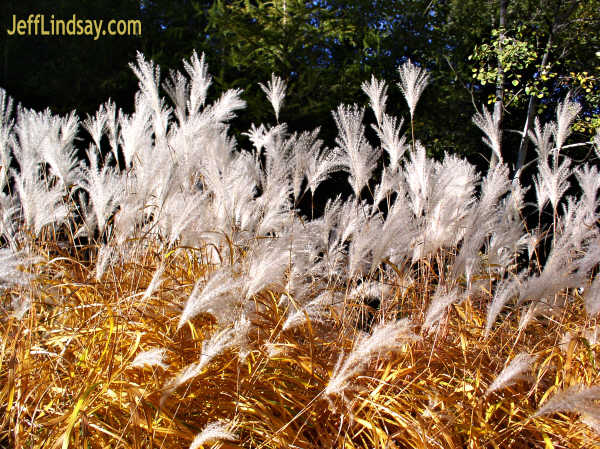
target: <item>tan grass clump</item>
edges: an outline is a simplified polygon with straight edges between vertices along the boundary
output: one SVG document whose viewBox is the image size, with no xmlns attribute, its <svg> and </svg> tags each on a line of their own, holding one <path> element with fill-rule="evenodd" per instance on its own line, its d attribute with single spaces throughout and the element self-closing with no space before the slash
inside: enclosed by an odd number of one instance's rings
<svg viewBox="0 0 600 449">
<path fill-rule="evenodd" d="M 592 429 L 570 412 L 533 416 L 550 398 L 576 384 L 599 384 L 598 346 L 584 337 L 594 323 L 582 319 L 583 300 L 579 295 L 569 296 L 559 317 L 539 320 L 518 332 L 519 316 L 511 314 L 485 338 L 486 294 L 484 290 L 451 307 L 447 315 L 436 326 L 391 352 L 386 349 L 357 368 L 343 398 L 324 395 L 341 352 L 348 354 L 361 337 L 356 325 L 358 305 L 347 298 L 343 307 L 330 307 L 329 317 L 313 324 L 307 315 L 305 323 L 283 332 L 287 305 L 281 306 L 278 291 L 265 291 L 253 296 L 252 328 L 247 341 L 248 355 L 241 361 L 237 350 L 227 349 L 212 359 L 194 378 L 165 395 L 165 386 L 181 369 L 200 360 L 203 343 L 220 330 L 210 314 L 201 314 L 178 329 L 182 298 L 191 293 L 196 280 L 215 268 L 199 262 L 197 249 L 179 248 L 163 255 L 150 246 L 136 261 L 122 262 L 96 282 L 93 267 L 81 254 L 70 254 L 48 243 L 36 249 L 47 258 L 29 269 L 38 271 L 31 285 L 13 287 L 2 293 L 2 305 L 19 295 L 31 298 L 30 309 L 21 319 L 5 311 L 0 322 L 0 447 L 69 448 L 188 448 L 196 436 L 213 423 L 223 432 L 223 447 L 273 448 L 288 447 L 406 448 L 591 447 L 600 441 Z M 425 269 L 409 288 L 389 282 L 384 306 L 374 313 L 374 322 L 412 315 L 417 334 L 433 292 L 426 289 L 439 274 Z M 486 391 L 511 358 L 522 352 L 536 355 L 528 376 L 486 395 Z M 160 347 L 160 362 L 141 365 L 132 363 L 140 353 Z M 163 281 L 151 296 L 143 297 L 157 267 L 164 266 Z M 558 343 L 568 330 L 573 337 L 561 347 Z M 277 351 L 269 353 L 264 345 L 277 346 Z"/>
</svg>

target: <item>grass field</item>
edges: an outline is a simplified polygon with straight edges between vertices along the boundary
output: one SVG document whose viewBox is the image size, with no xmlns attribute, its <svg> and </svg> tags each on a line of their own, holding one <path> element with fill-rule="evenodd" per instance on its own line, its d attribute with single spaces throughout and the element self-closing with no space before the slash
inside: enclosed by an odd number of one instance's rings
<svg viewBox="0 0 600 449">
<path fill-rule="evenodd" d="M 205 105 L 210 79 L 202 57 L 186 61 L 186 73 L 167 86 L 174 106 L 159 95 L 159 70 L 140 55 L 134 69 L 141 82 L 134 115 L 125 115 L 109 102 L 86 121 L 14 108 L 0 90 L 0 239 L 0 448 L 195 448 L 216 446 L 254 448 L 600 448 L 600 331 L 595 316 L 600 309 L 599 286 L 600 241 L 597 192 L 600 185 L 597 167 L 572 161 L 563 149 L 579 107 L 569 97 L 560 105 L 555 122 L 537 126 L 531 137 L 538 150 L 538 170 L 532 186 L 535 203 L 525 201 L 528 184 L 510 172 L 495 141 L 494 117 L 485 111 L 474 120 L 500 161 L 481 176 L 469 162 L 447 155 L 443 161 L 432 161 L 410 127 L 405 138 L 401 122 L 385 113 L 386 85 L 374 79 L 363 86 L 373 110 L 379 144 L 369 143 L 364 134 L 365 109 L 343 105 L 333 114 L 340 134 L 336 149 L 326 149 L 314 133 L 290 133 L 283 124 L 254 127 L 248 132 L 255 149 L 241 151 L 228 133 L 227 123 L 242 106 L 241 92 L 229 91 L 212 104 Z M 322 216 L 307 218 L 296 207 L 303 195 L 312 196 L 330 173 L 347 171 L 354 196 L 330 200 Z M 399 79 L 412 114 L 428 77 L 408 62 Z M 275 76 L 264 88 L 277 116 L 287 86 Z M 80 125 L 92 136 L 85 161 L 77 159 L 76 137 Z M 593 146 L 600 153 L 599 134 Z"/>
</svg>

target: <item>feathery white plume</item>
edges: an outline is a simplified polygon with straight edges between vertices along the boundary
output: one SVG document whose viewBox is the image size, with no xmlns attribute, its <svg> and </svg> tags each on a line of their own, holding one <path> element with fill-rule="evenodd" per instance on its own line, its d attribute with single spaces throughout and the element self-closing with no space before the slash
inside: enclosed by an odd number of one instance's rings
<svg viewBox="0 0 600 449">
<path fill-rule="evenodd" d="M 323 181 L 327 180 L 332 173 L 343 170 L 347 167 L 343 152 L 338 149 L 330 149 L 326 148 L 318 152 L 313 152 L 311 153 L 306 172 L 307 184 L 308 188 L 311 192 L 313 196 L 317 188 Z"/>
<path fill-rule="evenodd" d="M 148 103 L 143 96 L 137 94 L 134 99 L 135 105 L 135 111 L 131 116 L 119 111 L 119 120 L 120 128 L 119 139 L 127 168 L 131 167 L 135 160 L 137 155 L 142 151 L 151 147 L 152 143 L 150 128 L 151 128 L 151 110 Z"/>
<path fill-rule="evenodd" d="M 156 270 L 153 276 L 142 297 L 142 301 L 147 300 L 156 290 L 160 286 L 164 280 L 162 276 L 165 269 L 165 265 L 163 261 Z"/>
<path fill-rule="evenodd" d="M 92 138 L 97 148 L 100 149 L 100 145 L 103 134 L 106 128 L 107 118 L 108 120 L 106 106 L 102 104 L 94 116 L 89 116 L 82 123 L 83 126 L 88 132 Z"/>
<path fill-rule="evenodd" d="M 570 186 L 568 179 L 571 175 L 570 164 L 571 160 L 566 158 L 559 164 L 553 164 L 553 167 L 543 162 L 540 158 L 540 163 L 538 164 L 539 174 L 535 176 L 534 183 L 538 200 L 538 207 L 542 208 L 548 199 L 555 210 L 561 199 Z"/>
<path fill-rule="evenodd" d="M 137 51 L 137 65 L 130 63 L 130 67 L 138 78 L 140 91 L 152 112 L 152 126 L 156 135 L 158 145 L 162 145 L 166 136 L 171 110 L 166 106 L 164 98 L 160 97 L 159 93 L 160 77 L 160 68 L 152 61 L 146 61 L 142 53 Z"/>
<path fill-rule="evenodd" d="M 0 192 L 3 191 L 8 182 L 9 176 L 9 170 L 11 163 L 11 158 L 9 146 L 14 138 L 11 132 L 9 125 L 5 125 L 0 122 Z M 0 88 L 0 112 L 2 105 L 2 92 Z"/>
<path fill-rule="evenodd" d="M 584 296 L 584 302 L 586 311 L 588 315 L 593 316 L 597 315 L 600 311 L 600 273 L 595 278 L 590 287 L 586 289 Z"/>
<path fill-rule="evenodd" d="M 188 449 L 198 449 L 206 443 L 211 443 L 225 440 L 226 441 L 234 441 L 238 438 L 231 430 L 231 423 L 219 421 L 207 424 L 201 432 L 197 434 Z"/>
<path fill-rule="evenodd" d="M 150 349 L 139 353 L 131 363 L 131 367 L 158 366 L 166 370 L 169 366 L 164 363 L 164 359 L 166 354 L 166 349 L 162 348 L 152 348 Z"/>
<path fill-rule="evenodd" d="M 404 171 L 404 175 L 408 189 L 408 193 L 410 197 L 410 206 L 414 215 L 420 218 L 428 205 L 435 180 L 434 172 L 435 168 L 434 162 L 427 157 L 425 148 L 418 141 L 415 150 L 409 153 L 410 159 L 405 166 Z"/>
<path fill-rule="evenodd" d="M 252 327 L 252 323 L 248 318 L 245 313 L 242 313 L 236 321 L 233 328 L 235 345 L 239 347 L 239 360 L 243 362 L 246 359 L 250 352 L 249 343 L 249 333 Z"/>
<path fill-rule="evenodd" d="M 273 73 L 270 81 L 268 81 L 266 86 L 260 82 L 259 85 L 263 91 L 264 91 L 272 105 L 275 113 L 277 122 L 279 122 L 279 112 L 286 94 L 286 84 L 281 78 L 277 76 Z"/>
<path fill-rule="evenodd" d="M 222 330 L 222 331 L 214 335 L 207 341 L 203 341 L 202 344 L 200 359 L 196 362 L 186 366 L 173 378 L 166 382 L 161 400 L 161 403 L 176 390 L 180 386 L 200 375 L 209 363 L 216 357 L 235 344 L 236 342 L 234 329 L 231 328 Z"/>
<path fill-rule="evenodd" d="M 598 206 L 597 195 L 600 188 L 600 174 L 597 167 L 586 164 L 574 171 L 582 192 L 582 200 L 586 206 L 589 217 L 592 221 L 596 219 L 596 211 Z"/>
<path fill-rule="evenodd" d="M 18 223 L 16 218 L 20 208 L 17 199 L 9 195 L 4 195 L 0 190 L 0 237 L 4 237 L 8 245 L 14 249 L 18 248 L 17 241 L 18 235 Z"/>
<path fill-rule="evenodd" d="M 433 328 L 446 314 L 448 307 L 457 302 L 460 298 L 456 289 L 454 289 L 448 292 L 443 291 L 444 289 L 438 285 L 438 289 L 435 293 L 428 308 L 423 326 L 423 329 L 430 332 Z"/>
<path fill-rule="evenodd" d="M 355 341 L 353 350 L 344 358 L 343 352 L 340 356 L 333 371 L 332 375 L 324 391 L 325 396 L 343 395 L 345 390 L 349 387 L 353 377 L 359 372 L 374 358 L 384 352 L 401 350 L 403 345 L 418 338 L 411 330 L 411 324 L 409 319 L 403 319 L 396 322 L 382 323 L 374 327 L 371 335 L 366 334 L 362 335 Z"/>
<path fill-rule="evenodd" d="M 113 214 L 124 196 L 124 178 L 108 165 L 100 167 L 98 161 L 99 156 L 98 151 L 98 147 L 91 146 L 87 152 L 90 166 L 83 169 L 84 177 L 81 184 L 89 195 L 88 208 L 90 215 L 93 214 L 92 220 L 87 220 L 96 224 L 96 226 L 101 235 L 104 232 L 107 222 Z"/>
<path fill-rule="evenodd" d="M 64 189 L 68 188 L 74 185 L 80 184 L 82 177 L 81 178 L 80 162 L 77 157 L 77 150 L 73 145 L 79 125 L 78 119 L 74 112 L 64 117 L 46 116 L 48 121 L 47 125 L 46 134 L 42 144 L 38 150 L 41 157 L 50 167 L 52 175 L 57 179 Z"/>
<path fill-rule="evenodd" d="M 246 106 L 246 102 L 241 99 L 242 89 L 230 89 L 223 93 L 219 99 L 209 106 L 206 107 L 203 112 L 210 121 L 217 124 L 222 124 L 236 117 L 234 111 L 242 109 Z"/>
<path fill-rule="evenodd" d="M 281 329 L 284 330 L 288 330 L 300 325 L 308 319 L 312 322 L 323 322 L 329 306 L 333 304 L 336 300 L 337 295 L 333 292 L 327 291 L 322 293 L 303 307 L 289 314 Z"/>
<path fill-rule="evenodd" d="M 429 75 L 426 70 L 412 63 L 409 59 L 398 68 L 401 81 L 398 85 L 400 88 L 409 107 L 411 118 L 413 118 L 417 103 L 421 95 L 428 83 Z"/>
<path fill-rule="evenodd" d="M 345 151 L 347 159 L 347 166 L 350 170 L 350 183 L 356 196 L 359 197 L 363 187 L 367 184 L 370 177 L 376 166 L 379 155 L 379 151 L 373 149 L 368 143 L 364 135 L 364 127 L 362 122 L 364 115 L 364 109 L 360 108 L 356 105 L 349 106 L 345 105 L 340 105 L 337 110 L 332 113 L 339 132 L 336 142 L 339 147 Z"/>
<path fill-rule="evenodd" d="M 104 244 L 98 249 L 97 258 L 96 256 L 95 276 L 96 280 L 100 280 L 108 267 L 114 263 L 117 259 L 118 255 L 116 250 L 114 246 L 106 244 Z"/>
<path fill-rule="evenodd" d="M 532 417 L 535 417 L 556 412 L 573 412 L 591 415 L 600 419 L 600 413 L 597 405 L 594 401 L 600 400 L 600 386 L 596 385 L 588 387 L 582 388 L 582 385 L 576 385 L 556 394 L 547 401 Z"/>
<path fill-rule="evenodd" d="M 188 111 L 191 116 L 195 115 L 198 111 L 205 103 L 208 89 L 212 83 L 212 78 L 208 73 L 208 67 L 205 61 L 205 56 L 203 52 L 199 59 L 195 49 L 189 61 L 184 61 L 184 67 L 189 76 L 191 81 L 190 94 L 188 105 Z"/>
<path fill-rule="evenodd" d="M 13 172 L 13 176 L 15 180 L 15 186 L 18 193 L 21 204 L 23 218 L 27 227 L 31 229 L 37 236 L 46 225 L 63 223 L 69 215 L 69 211 L 63 200 L 63 189 L 58 186 L 47 189 L 45 183 L 40 179 L 30 181 L 26 178 Z"/>
<path fill-rule="evenodd" d="M 409 147 L 406 143 L 406 136 L 399 134 L 404 121 L 402 118 L 398 124 L 396 118 L 383 113 L 383 116 L 378 126 L 373 125 L 373 127 L 377 133 L 383 148 L 388 153 L 390 160 L 390 169 L 395 170 L 399 167 L 399 163 L 404 154 Z"/>
<path fill-rule="evenodd" d="M 536 117 L 533 130 L 529 130 L 529 137 L 534 144 L 541 160 L 546 161 L 552 149 L 552 137 L 555 132 L 556 127 L 556 123 L 553 122 L 545 123 L 543 129 L 538 117 Z"/>
<path fill-rule="evenodd" d="M 499 117 L 496 113 L 496 110 L 492 115 L 485 106 L 482 107 L 482 111 L 474 115 L 473 122 L 485 135 L 481 138 L 485 144 L 492 149 L 493 153 L 497 156 L 500 161 L 502 161 L 500 132 L 499 123 Z"/>
<path fill-rule="evenodd" d="M 164 81 L 163 88 L 167 93 L 175 105 L 175 113 L 178 121 L 181 126 L 185 126 L 187 118 L 187 112 L 189 92 L 188 80 L 181 72 L 172 70 L 170 73 L 170 77 Z"/>
<path fill-rule="evenodd" d="M 0 292 L 4 288 L 14 285 L 25 285 L 31 280 L 32 275 L 20 270 L 19 268 L 31 264 L 34 260 L 24 257 L 23 252 L 16 252 L 9 248 L 0 248 Z"/>
<path fill-rule="evenodd" d="M 260 248 L 253 256 L 246 284 L 246 298 L 249 298 L 263 289 L 275 285 L 283 285 L 284 272 L 288 269 L 290 261 L 290 256 L 288 251 L 276 244 L 272 245 L 267 244 Z"/>
<path fill-rule="evenodd" d="M 518 295 L 522 276 L 522 275 L 515 278 L 508 278 L 501 281 L 496 288 L 493 300 L 489 305 L 487 314 L 485 331 L 485 335 L 488 336 L 495 321 L 500 312 L 511 299 Z"/>
<path fill-rule="evenodd" d="M 219 307 L 219 304 L 214 304 L 214 302 L 219 300 L 222 296 L 230 292 L 238 287 L 239 282 L 232 278 L 232 272 L 230 268 L 225 267 L 213 274 L 208 282 L 202 288 L 203 280 L 197 281 L 192 292 L 187 301 L 178 323 L 178 330 L 190 319 L 203 312 L 211 312 L 214 306 Z"/>
<path fill-rule="evenodd" d="M 556 109 L 557 121 L 557 125 L 554 131 L 554 137 L 557 153 L 561 149 L 564 143 L 571 133 L 571 125 L 581 110 L 581 105 L 571 100 L 570 94 L 568 94 L 562 103 L 561 101 Z"/>
<path fill-rule="evenodd" d="M 370 102 L 370 106 L 374 113 L 378 124 L 380 124 L 384 113 L 387 100 L 387 86 L 384 81 L 380 81 L 372 75 L 370 82 L 364 81 L 361 86 L 363 91 L 369 98 Z"/>
<path fill-rule="evenodd" d="M 524 352 L 522 352 L 515 356 L 512 360 L 500 373 L 488 388 L 486 391 L 486 395 L 487 395 L 495 391 L 509 386 L 522 379 L 526 378 L 525 373 L 529 370 L 536 359 L 536 357 Z"/>
</svg>

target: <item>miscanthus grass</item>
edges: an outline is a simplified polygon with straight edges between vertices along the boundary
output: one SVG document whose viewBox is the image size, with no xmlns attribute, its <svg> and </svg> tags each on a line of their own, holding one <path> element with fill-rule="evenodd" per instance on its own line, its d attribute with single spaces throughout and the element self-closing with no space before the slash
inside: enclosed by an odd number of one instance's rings
<svg viewBox="0 0 600 449">
<path fill-rule="evenodd" d="M 285 123 L 253 125 L 247 134 L 254 148 L 239 148 L 227 125 L 244 106 L 242 91 L 230 90 L 208 102 L 211 79 L 204 58 L 194 55 L 164 81 L 157 66 L 140 55 L 133 68 L 140 81 L 133 114 L 125 114 L 110 101 L 85 120 L 17 107 L 0 91 L 0 448 L 195 448 L 216 446 L 254 448 L 405 448 L 592 447 L 600 445 L 598 299 L 600 251 L 597 166 L 572 160 L 568 155 L 570 124 L 580 110 L 570 96 L 558 107 L 556 122 L 537 123 L 530 137 L 538 150 L 538 173 L 533 180 L 537 204 L 525 203 L 526 184 L 501 161 L 484 173 L 451 154 L 438 161 L 428 158 L 425 143 L 405 137 L 402 120 L 386 113 L 387 85 L 374 77 L 362 86 L 377 122 L 372 124 L 380 141 L 369 141 L 363 132 L 369 115 L 361 105 L 341 105 L 333 114 L 339 133 L 335 148 L 325 148 L 316 131 L 292 132 Z M 296 208 L 303 195 L 314 192 L 335 171 L 345 171 L 354 194 L 345 200 L 332 198 L 321 215 L 304 216 Z M 400 83 L 412 115 L 428 79 L 425 69 L 409 62 L 400 69 Z M 288 84 L 275 74 L 263 88 L 278 120 Z M 486 135 L 484 142 L 496 152 L 494 119 L 483 115 L 474 120 Z M 79 131 L 90 135 L 85 160 L 76 159 Z M 523 222 L 526 215 L 550 217 L 533 224 Z M 590 144 L 600 154 L 599 135 Z"/>
</svg>

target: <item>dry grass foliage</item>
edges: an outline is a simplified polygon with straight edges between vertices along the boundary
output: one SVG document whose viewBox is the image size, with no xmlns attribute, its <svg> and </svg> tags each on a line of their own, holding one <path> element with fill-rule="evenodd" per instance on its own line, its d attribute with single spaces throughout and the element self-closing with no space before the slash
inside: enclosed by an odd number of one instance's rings
<svg viewBox="0 0 600 449">
<path fill-rule="evenodd" d="M 600 376 L 597 365 L 599 349 L 591 333 L 595 323 L 581 319 L 583 303 L 579 295 L 570 296 L 558 316 L 533 322 L 519 333 L 520 315 L 511 314 L 485 338 L 485 305 L 490 299 L 484 287 L 451 309 L 447 316 L 430 332 L 420 332 L 418 325 L 434 292 L 426 290 L 440 274 L 426 268 L 410 287 L 387 279 L 388 289 L 378 310 L 368 309 L 346 298 L 343 307 L 330 306 L 327 318 L 316 324 L 307 319 L 302 325 L 283 332 L 282 324 L 292 301 L 282 307 L 277 291 L 265 291 L 255 296 L 246 358 L 240 359 L 239 351 L 225 350 L 209 362 L 199 375 L 165 396 L 165 386 L 178 371 L 201 358 L 203 343 L 217 332 L 216 321 L 210 314 L 202 314 L 176 329 L 181 311 L 180 298 L 189 294 L 195 281 L 214 268 L 202 262 L 201 249 L 179 248 L 162 255 L 150 247 L 138 259 L 117 265 L 99 281 L 93 280 L 93 266 L 51 244 L 37 248 L 46 258 L 30 268 L 38 275 L 30 285 L 5 290 L 2 300 L 25 296 L 32 298 L 29 312 L 24 319 L 4 315 L 1 322 L 0 395 L 1 408 L 0 445 L 4 447 L 43 448 L 187 448 L 205 426 L 219 421 L 236 439 L 219 443 L 226 447 L 278 448 L 283 447 L 407 448 L 590 447 L 600 442 L 593 430 L 569 412 L 532 417 L 551 396 L 579 383 L 597 384 Z M 324 394 L 339 355 L 351 351 L 359 333 L 355 322 L 370 313 L 374 321 L 412 315 L 418 336 L 371 359 L 341 395 Z M 537 356 L 530 370 L 514 384 L 487 394 L 487 389 L 511 358 L 523 351 Z M 161 347 L 164 357 L 153 365 L 131 366 L 138 353 Z M 165 265 L 161 286 L 147 300 L 142 297 L 159 263 Z M 193 447 L 208 447 L 217 440 L 209 439 Z M 571 330 L 571 338 L 566 342 L 562 335 Z"/>
<path fill-rule="evenodd" d="M 400 68 L 401 87 L 411 113 L 410 144 L 401 119 L 386 113 L 387 85 L 373 77 L 364 87 L 372 112 L 358 105 L 342 105 L 332 114 L 339 131 L 335 149 L 324 147 L 317 132 L 290 133 L 286 124 L 252 126 L 247 134 L 254 148 L 239 148 L 227 124 L 245 104 L 238 89 L 227 91 L 210 104 L 205 101 L 212 81 L 203 58 L 195 54 L 164 83 L 158 67 L 140 54 L 133 69 L 140 82 L 133 114 L 126 114 L 110 101 L 81 123 L 74 113 L 64 117 L 17 107 L 0 88 L 0 448 L 55 449 L 80 448 L 204 448 L 212 446 L 254 448 L 581 448 L 600 447 L 600 372 L 598 368 L 600 292 L 600 185 L 597 166 L 570 158 L 565 144 L 580 106 L 568 96 L 557 108 L 556 121 L 537 122 L 530 136 L 537 150 L 537 175 L 526 185 L 502 162 L 497 120 L 485 113 L 474 120 L 500 161 L 482 175 L 468 162 L 448 153 L 440 162 L 427 156 L 426 145 L 415 139 L 413 113 L 429 78 L 425 69 L 408 61 Z M 315 191 L 335 172 L 347 173 L 350 198 L 330 198 L 323 211 L 314 212 Z M 278 121 L 288 84 L 275 75 L 264 89 Z M 79 126 L 92 137 L 84 160 L 80 160 Z M 367 139 L 365 124 L 372 113 L 378 142 Z M 310 194 L 310 219 L 299 210 Z M 528 189 L 536 195 L 536 204 L 524 200 Z M 600 131 L 592 145 L 600 158 Z"/>
</svg>

